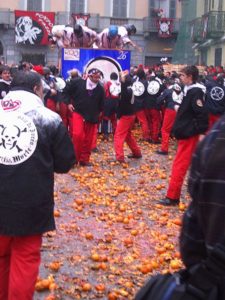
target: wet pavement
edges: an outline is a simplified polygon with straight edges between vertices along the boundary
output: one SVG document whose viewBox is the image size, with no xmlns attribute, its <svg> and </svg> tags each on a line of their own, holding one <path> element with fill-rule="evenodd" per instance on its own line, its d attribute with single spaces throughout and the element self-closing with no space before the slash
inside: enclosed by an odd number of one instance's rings
<svg viewBox="0 0 225 300">
<path fill-rule="evenodd" d="M 43 240 L 42 259 L 37 290 L 33 300 L 76 299 L 134 299 L 134 295 L 147 278 L 158 272 L 175 271 L 182 267 L 179 251 L 178 240 L 182 216 L 190 197 L 186 193 L 186 185 L 183 189 L 182 204 L 178 207 L 163 207 L 156 202 L 165 195 L 172 161 L 177 143 L 172 142 L 169 156 L 161 156 L 155 153 L 159 146 L 140 141 L 143 157 L 139 159 L 128 159 L 126 164 L 118 164 L 114 162 L 114 156 L 112 138 L 108 141 L 103 141 L 100 134 L 98 144 L 99 152 L 93 153 L 91 159 L 93 166 L 89 167 L 76 167 L 67 174 L 55 176 L 55 215 L 57 231 L 46 233 Z M 138 128 L 135 133 L 138 140 L 140 135 Z M 125 147 L 126 155 L 130 153 L 129 149 Z"/>
</svg>

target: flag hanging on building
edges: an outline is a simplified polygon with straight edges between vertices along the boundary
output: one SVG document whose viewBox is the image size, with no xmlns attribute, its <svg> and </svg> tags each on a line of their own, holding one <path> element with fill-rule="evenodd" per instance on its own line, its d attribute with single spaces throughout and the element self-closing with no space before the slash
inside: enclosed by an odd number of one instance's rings
<svg viewBox="0 0 225 300">
<path fill-rule="evenodd" d="M 25 11 L 15 10 L 15 41 L 17 44 L 36 45 L 48 45 L 48 37 L 51 33 L 51 30 L 54 24 L 55 17 L 55 13 L 51 12 L 43 12 L 29 11 Z"/>
<path fill-rule="evenodd" d="M 171 37 L 172 33 L 173 21 L 172 19 L 164 18 L 159 18 L 161 19 L 157 19 L 158 34 L 160 36 L 158 37 L 165 38 Z"/>
</svg>

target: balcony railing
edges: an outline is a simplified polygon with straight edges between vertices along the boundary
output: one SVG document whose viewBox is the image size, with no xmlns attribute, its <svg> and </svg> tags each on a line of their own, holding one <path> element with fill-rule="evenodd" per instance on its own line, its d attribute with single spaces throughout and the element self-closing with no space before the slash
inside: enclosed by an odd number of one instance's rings
<svg viewBox="0 0 225 300">
<path fill-rule="evenodd" d="M 225 31 L 225 11 L 212 11 L 202 17 L 205 21 L 205 27 L 207 27 L 206 34 L 206 38 L 209 39 L 221 38 L 224 35 Z"/>
<path fill-rule="evenodd" d="M 143 29 L 144 33 L 151 32 L 158 32 L 157 20 L 159 20 L 159 18 L 148 17 L 144 17 L 146 18 L 143 18 Z M 173 24 L 172 27 L 172 33 L 177 33 L 179 31 L 180 25 L 180 19 L 171 19 Z"/>
<path fill-rule="evenodd" d="M 191 39 L 193 43 L 201 43 L 205 38 L 203 33 L 204 25 L 203 18 L 200 17 L 192 21 L 190 25 L 191 27 Z"/>
</svg>

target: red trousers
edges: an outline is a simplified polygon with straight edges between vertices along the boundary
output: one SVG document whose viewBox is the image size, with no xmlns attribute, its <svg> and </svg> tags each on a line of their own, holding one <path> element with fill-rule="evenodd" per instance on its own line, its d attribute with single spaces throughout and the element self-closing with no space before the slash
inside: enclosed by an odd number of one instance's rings
<svg viewBox="0 0 225 300">
<path fill-rule="evenodd" d="M 166 109 L 164 115 L 163 122 L 161 130 L 161 134 L 162 138 L 161 143 L 161 150 L 167 152 L 168 152 L 169 144 L 170 132 L 171 134 L 172 127 L 174 123 L 176 115 L 176 111 L 171 109 Z"/>
<path fill-rule="evenodd" d="M 40 262 L 40 250 L 43 236 L 39 235 L 19 237 L 1 236 L 0 234 L 0 300 L 32 300 L 34 292 L 36 280 L 38 275 Z"/>
<path fill-rule="evenodd" d="M 94 124 L 95 126 L 93 137 L 92 141 L 91 150 L 95 149 L 96 147 L 97 149 L 97 142 L 98 132 L 98 128 L 99 124 Z"/>
<path fill-rule="evenodd" d="M 159 139 L 159 135 L 161 119 L 160 111 L 156 109 L 145 109 L 145 113 L 147 117 L 148 122 L 148 126 L 150 130 L 150 138 L 153 140 L 151 141 L 157 142 Z"/>
<path fill-rule="evenodd" d="M 68 122 L 69 124 L 68 117 L 68 109 L 66 104 L 62 102 L 60 102 L 58 103 L 53 100 L 49 98 L 48 98 L 46 102 L 46 107 L 55 112 L 58 112 L 61 117 L 63 122 L 67 129 L 68 127 Z"/>
<path fill-rule="evenodd" d="M 194 152 L 199 139 L 199 135 L 197 135 L 187 139 L 179 140 L 178 142 L 178 146 L 176 155 L 173 162 L 170 180 L 169 185 L 166 196 L 171 199 L 178 199 L 180 198 L 181 190 L 185 176 L 191 162 L 193 152 Z"/>
<path fill-rule="evenodd" d="M 120 161 L 124 161 L 124 151 L 123 147 L 125 141 L 131 150 L 133 154 L 138 156 L 141 155 L 141 151 L 134 138 L 132 135 L 131 130 L 135 121 L 135 117 L 136 116 L 133 115 L 129 116 L 122 116 L 118 121 L 114 137 L 114 147 L 116 155 L 116 159 Z"/>
<path fill-rule="evenodd" d="M 148 123 L 145 112 L 144 110 L 141 110 L 136 112 L 136 116 L 138 120 L 140 123 L 142 129 L 142 133 L 143 139 L 148 140 L 150 137 L 150 135 Z"/>
<path fill-rule="evenodd" d="M 89 162 L 90 157 L 93 143 L 94 136 L 96 132 L 96 124 L 90 123 L 85 121 L 81 115 L 73 111 L 72 116 L 72 132 L 71 134 L 75 152 L 76 156 L 77 162 Z"/>
</svg>

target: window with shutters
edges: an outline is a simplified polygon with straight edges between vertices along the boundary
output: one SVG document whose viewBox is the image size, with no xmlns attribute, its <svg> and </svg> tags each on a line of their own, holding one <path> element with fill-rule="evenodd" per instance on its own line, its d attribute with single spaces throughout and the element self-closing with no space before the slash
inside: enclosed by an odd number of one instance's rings
<svg viewBox="0 0 225 300">
<path fill-rule="evenodd" d="M 42 0 L 27 0 L 27 10 L 30 11 L 42 11 Z"/>
<path fill-rule="evenodd" d="M 209 4 L 208 0 L 205 0 L 204 3 L 204 13 L 207 13 L 209 10 Z"/>
<path fill-rule="evenodd" d="M 84 12 L 85 8 L 85 0 L 70 0 L 70 12 L 73 13 L 84 13 L 85 11 Z"/>
<path fill-rule="evenodd" d="M 113 14 L 112 12 L 113 17 L 120 18 L 126 18 L 127 16 L 127 0 L 113 0 Z"/>
<path fill-rule="evenodd" d="M 154 17 L 156 16 L 155 11 L 156 6 L 155 5 L 155 0 L 149 0 L 149 16 Z"/>
<path fill-rule="evenodd" d="M 176 0 L 170 0 L 170 6 L 169 10 L 170 8 L 169 17 L 172 18 L 176 18 Z"/>
</svg>

